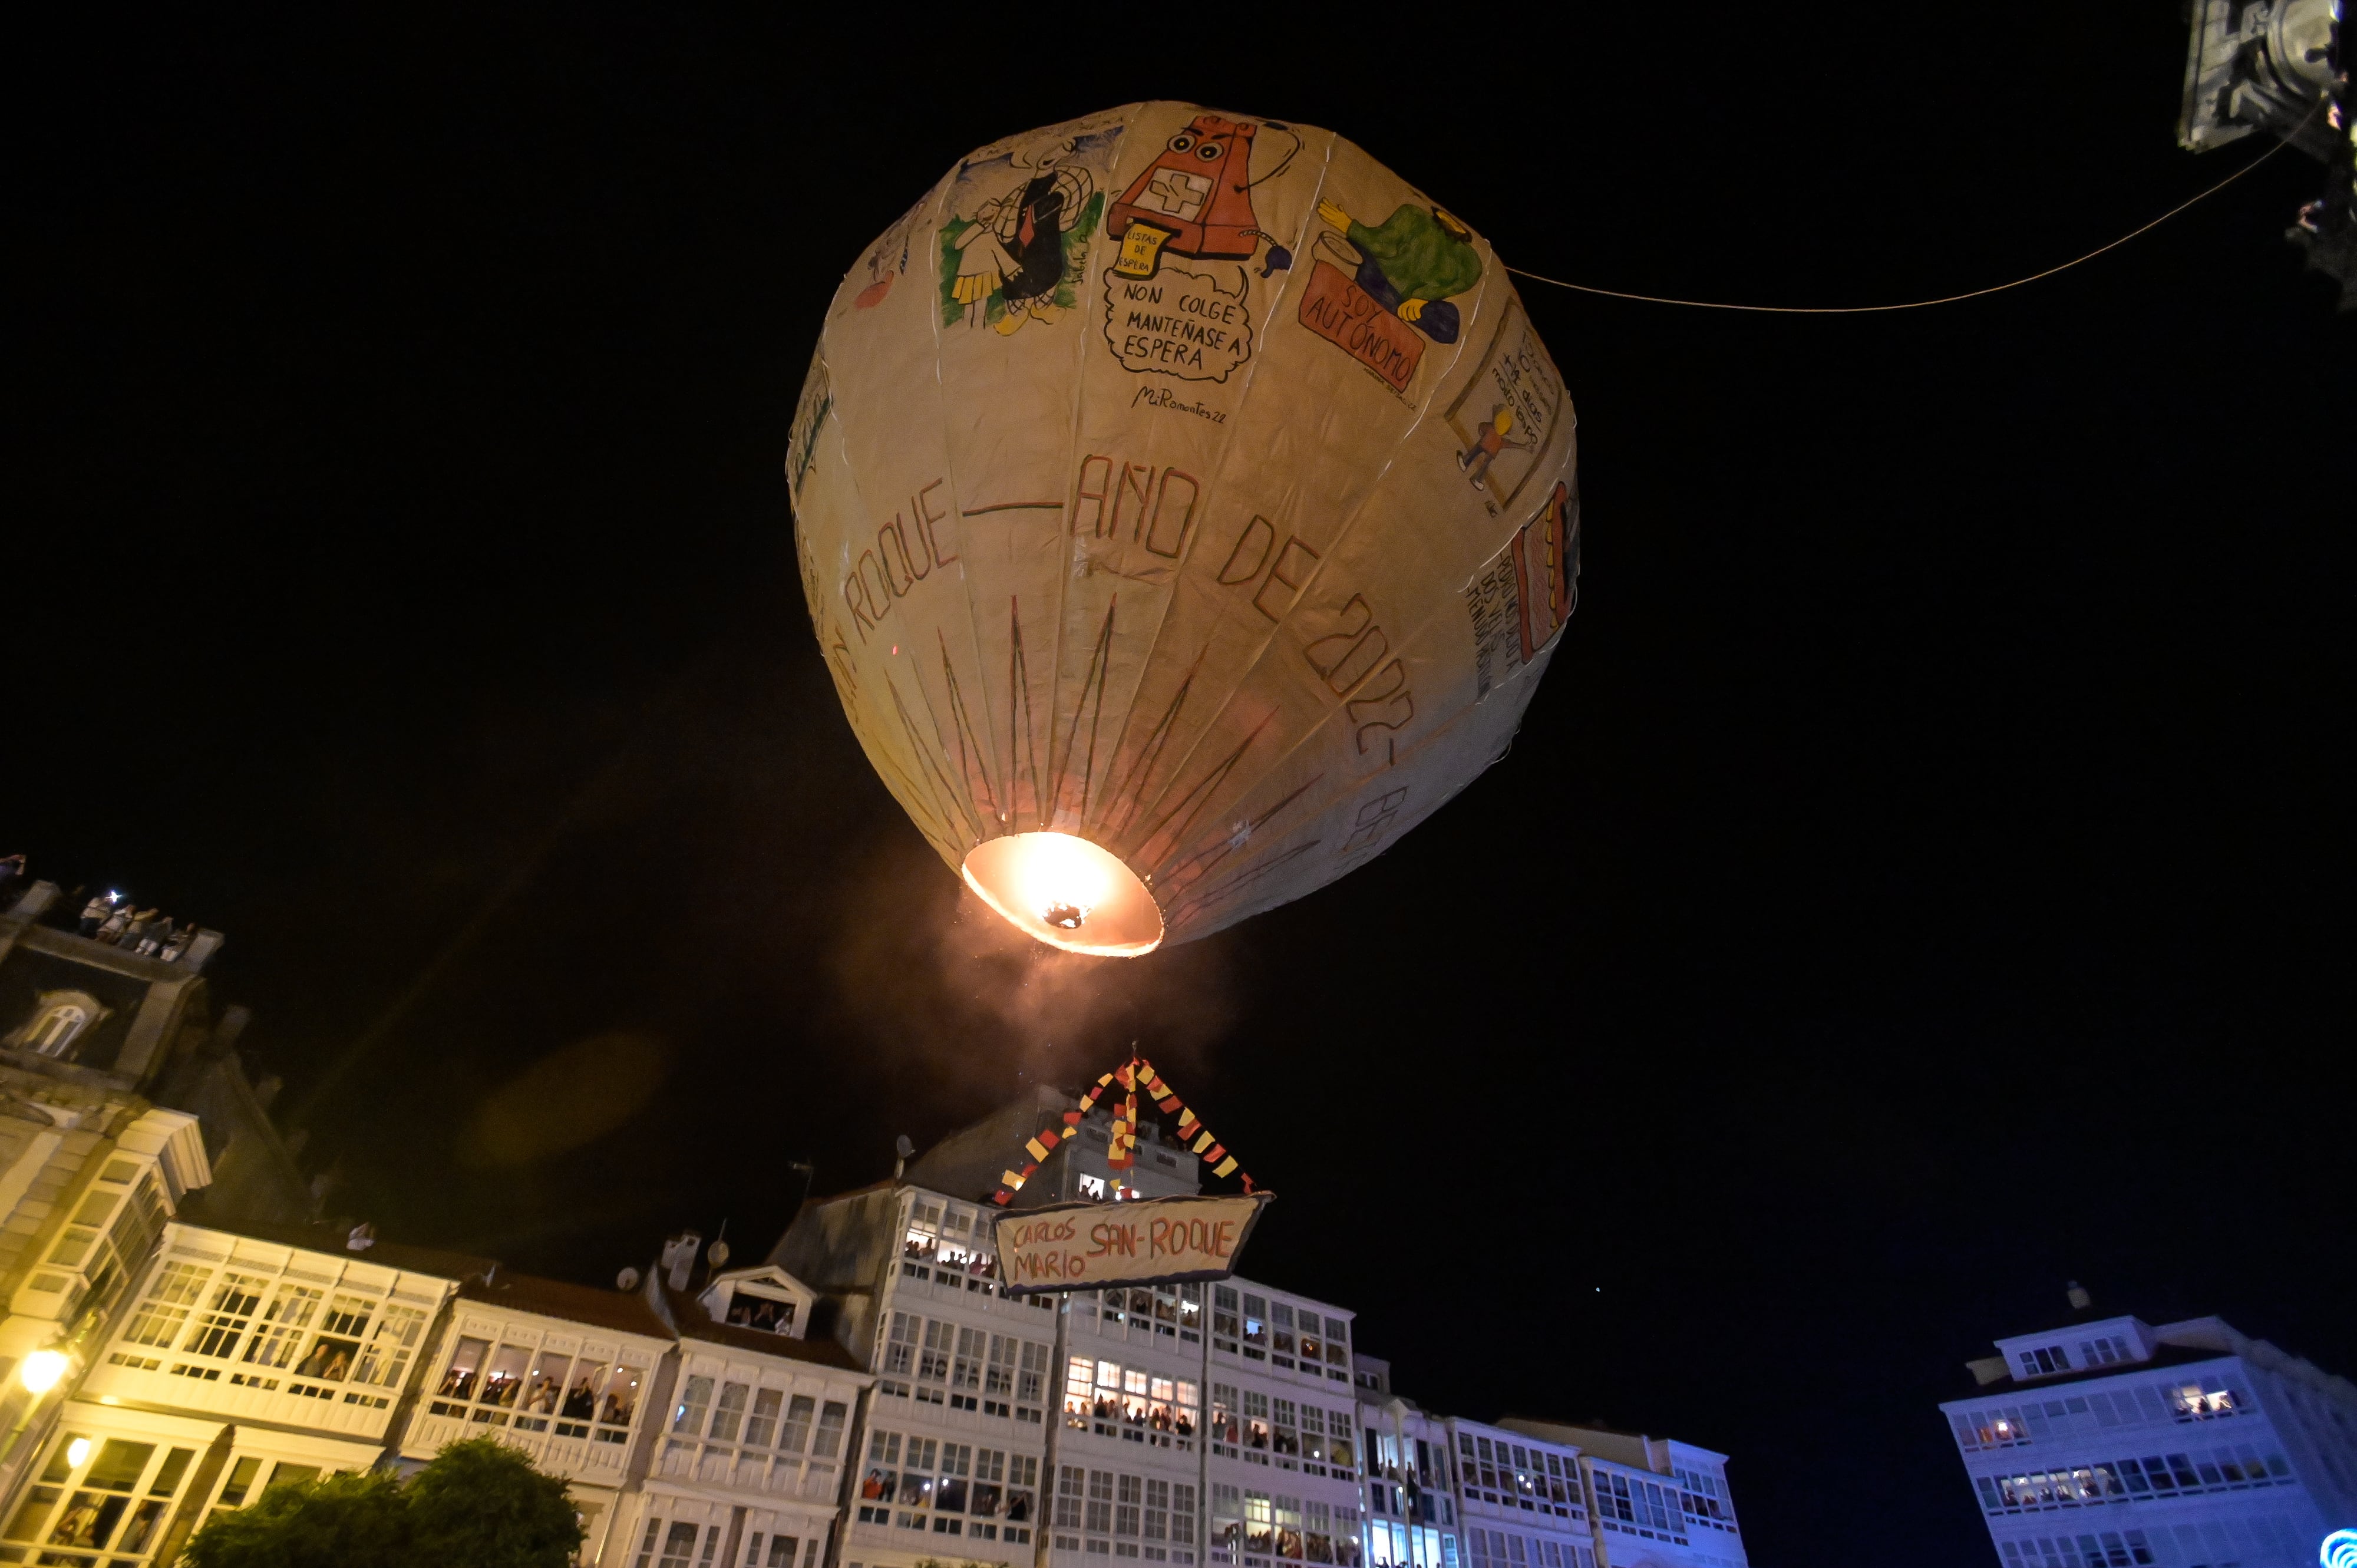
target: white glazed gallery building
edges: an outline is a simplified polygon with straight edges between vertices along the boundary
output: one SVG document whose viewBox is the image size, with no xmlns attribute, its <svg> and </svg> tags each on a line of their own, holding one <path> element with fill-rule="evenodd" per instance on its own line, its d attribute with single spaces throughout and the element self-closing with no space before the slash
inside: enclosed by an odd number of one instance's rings
<svg viewBox="0 0 2357 1568">
<path fill-rule="evenodd" d="M 1390 1392 L 1388 1365 L 1358 1351 L 1349 1308 L 1245 1279 L 1017 1297 L 1003 1289 L 989 1240 L 1006 1131 L 1071 1104 L 1047 1092 L 941 1144 L 895 1180 L 807 1204 L 766 1261 L 707 1273 L 690 1237 L 641 1281 L 598 1288 L 517 1274 L 489 1259 L 380 1242 L 372 1233 L 184 1214 L 183 1197 L 210 1176 L 188 1121 L 134 1123 L 95 1144 L 27 1257 L 87 1260 L 102 1280 L 59 1338 L 69 1372 L 48 1399 L 23 1402 L 0 1510 L 0 1563 L 73 1568 L 160 1568 L 218 1511 L 245 1507 L 275 1483 L 377 1466 L 414 1471 L 453 1439 L 490 1435 L 567 1481 L 587 1533 L 581 1562 L 621 1568 L 1746 1568 L 1718 1455 L 1657 1439 L 1529 1423 L 1486 1424 L 1429 1412 Z M 1104 1197 L 1105 1117 L 1095 1113 L 1028 1192 L 1035 1198 Z M 1147 1197 L 1195 1192 L 1196 1160 L 1148 1136 L 1126 1184 Z M 39 1275 L 0 1332 L 39 1337 L 27 1306 L 63 1293 Z"/>
<path fill-rule="evenodd" d="M 1126 1562 L 1201 1568 L 1748 1568 L 1720 1455 L 1678 1443 L 1594 1429 L 1515 1422 L 1491 1427 L 1425 1412 L 1390 1391 L 1388 1364 L 1359 1350 L 1351 1309 L 1246 1279 L 1020 1297 L 1001 1291 L 988 1250 L 992 1192 L 1009 1153 L 1071 1101 L 1044 1090 L 931 1149 L 894 1181 L 806 1205 L 770 1258 L 841 1308 L 837 1337 L 872 1348 L 866 1368 L 877 1380 L 853 1447 L 862 1456 L 845 1510 L 844 1568 L 917 1568 L 927 1560 L 1065 1568 L 1115 1568 Z M 1107 1118 L 1097 1112 L 1024 1187 L 1027 1201 L 1102 1198 L 1108 1194 Z M 1198 1163 L 1147 1125 L 1125 1184 L 1144 1197 L 1196 1193 Z"/>
<path fill-rule="evenodd" d="M 2211 1316 L 2154 1326 L 2134 1316 L 2090 1317 L 2064 1327 L 1995 1341 L 1997 1355 L 1968 1364 L 1980 1386 L 1974 1395 L 1942 1404 L 2002 1568 L 2314 1568 L 2325 1536 L 2357 1522 L 2357 1387 Z"/>
</svg>

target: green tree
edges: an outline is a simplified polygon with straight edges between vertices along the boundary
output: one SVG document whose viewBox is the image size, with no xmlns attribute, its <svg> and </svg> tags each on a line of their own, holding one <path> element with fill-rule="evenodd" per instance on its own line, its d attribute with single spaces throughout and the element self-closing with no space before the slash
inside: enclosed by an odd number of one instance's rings
<svg viewBox="0 0 2357 1568">
<path fill-rule="evenodd" d="M 195 1534 L 187 1548 L 186 1560 L 194 1568 L 413 1568 L 408 1498 L 399 1477 L 386 1472 L 334 1475 L 317 1481 L 274 1486 L 248 1508 L 219 1513 Z"/>
<path fill-rule="evenodd" d="M 585 1535 L 564 1480 L 540 1473 L 522 1454 L 489 1437 L 451 1444 L 405 1488 L 416 1563 L 439 1568 L 560 1568 L 570 1562 Z"/>
<path fill-rule="evenodd" d="M 565 1568 L 585 1537 L 564 1481 L 537 1472 L 524 1455 L 487 1437 L 450 1444 L 407 1483 L 388 1473 L 350 1474 L 274 1487 L 247 1509 L 216 1515 L 197 1532 L 186 1551 L 190 1568 Z"/>
</svg>

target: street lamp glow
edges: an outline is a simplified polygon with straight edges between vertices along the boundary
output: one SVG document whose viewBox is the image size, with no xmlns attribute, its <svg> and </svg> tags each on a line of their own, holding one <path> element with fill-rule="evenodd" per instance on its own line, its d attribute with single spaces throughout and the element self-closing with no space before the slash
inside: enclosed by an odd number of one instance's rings
<svg viewBox="0 0 2357 1568">
<path fill-rule="evenodd" d="M 1088 840 L 1062 832 L 1040 832 L 1009 835 L 983 842 L 965 856 L 962 869 L 964 880 L 996 912 L 1034 939 L 1064 950 L 1097 956 L 1139 956 L 1158 947 L 1165 933 L 1160 910 L 1142 880 L 1122 860 Z"/>
<path fill-rule="evenodd" d="M 56 1386 L 64 1376 L 69 1365 L 67 1356 L 52 1348 L 33 1351 L 24 1359 L 18 1371 L 19 1380 L 26 1389 L 36 1395 L 45 1394 Z"/>
<path fill-rule="evenodd" d="M 91 1439 L 78 1435 L 70 1440 L 66 1450 L 69 1466 L 72 1467 L 80 1467 L 88 1458 L 91 1448 Z"/>
</svg>

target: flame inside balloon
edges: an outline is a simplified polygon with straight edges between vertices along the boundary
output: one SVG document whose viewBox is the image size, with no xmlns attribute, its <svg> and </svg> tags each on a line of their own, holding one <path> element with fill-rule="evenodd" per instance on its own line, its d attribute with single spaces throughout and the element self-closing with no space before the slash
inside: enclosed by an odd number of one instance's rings
<svg viewBox="0 0 2357 1568">
<path fill-rule="evenodd" d="M 1035 939 L 1065 950 L 1098 956 L 1139 956 L 1160 945 L 1164 932 L 1161 913 L 1142 880 L 1121 860 L 1090 841 L 1063 832 L 1036 832 L 987 840 L 968 854 L 962 869 L 964 880 L 996 913 Z"/>
</svg>

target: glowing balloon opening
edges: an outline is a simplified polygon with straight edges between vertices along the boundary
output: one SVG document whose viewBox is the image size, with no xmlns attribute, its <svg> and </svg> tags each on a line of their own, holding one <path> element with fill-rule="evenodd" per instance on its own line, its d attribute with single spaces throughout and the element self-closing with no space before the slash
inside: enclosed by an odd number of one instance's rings
<svg viewBox="0 0 2357 1568">
<path fill-rule="evenodd" d="M 1135 957 L 1152 951 L 1163 940 L 1164 925 L 1159 908 L 1143 881 L 1118 858 L 1087 840 L 1057 832 L 1035 832 L 987 840 L 967 854 L 961 871 L 966 883 L 996 912 L 1033 939 L 1063 950 L 1095 956 Z"/>
</svg>

